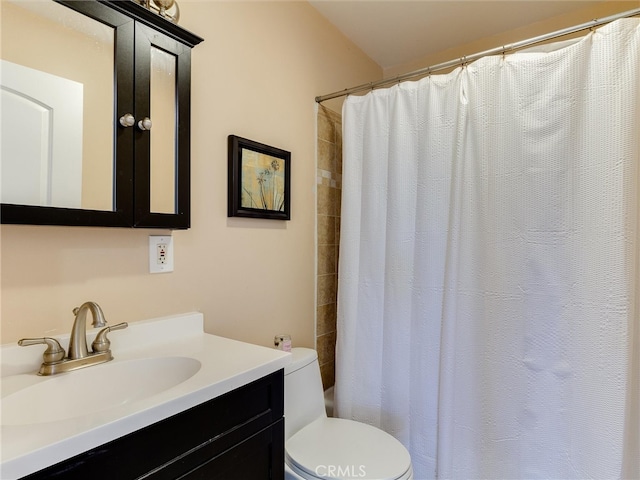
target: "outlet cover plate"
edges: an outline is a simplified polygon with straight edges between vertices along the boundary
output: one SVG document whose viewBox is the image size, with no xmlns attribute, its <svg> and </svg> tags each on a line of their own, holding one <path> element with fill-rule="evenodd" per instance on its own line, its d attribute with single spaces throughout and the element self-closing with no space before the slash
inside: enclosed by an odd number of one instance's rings
<svg viewBox="0 0 640 480">
<path fill-rule="evenodd" d="M 171 235 L 158 236 L 152 235 L 149 238 L 149 273 L 165 273 L 172 272 L 174 268 L 173 239 Z"/>
</svg>

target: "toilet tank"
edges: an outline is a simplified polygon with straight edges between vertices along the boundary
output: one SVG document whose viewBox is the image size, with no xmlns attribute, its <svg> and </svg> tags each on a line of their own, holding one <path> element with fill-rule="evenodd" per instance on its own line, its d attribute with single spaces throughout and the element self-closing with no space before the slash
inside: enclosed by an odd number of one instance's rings
<svg viewBox="0 0 640 480">
<path fill-rule="evenodd" d="M 284 382 L 285 392 L 284 406 L 285 420 L 285 439 L 289 438 L 303 427 L 322 416 L 326 416 L 324 401 L 324 395 L 316 351 L 312 349 L 297 347 L 292 349 L 292 362 L 285 367 L 285 378 Z"/>
</svg>

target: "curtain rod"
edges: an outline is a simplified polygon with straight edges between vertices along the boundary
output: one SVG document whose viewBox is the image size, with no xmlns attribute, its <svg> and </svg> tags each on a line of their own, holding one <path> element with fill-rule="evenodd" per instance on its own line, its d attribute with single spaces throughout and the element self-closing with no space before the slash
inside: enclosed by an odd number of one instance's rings
<svg viewBox="0 0 640 480">
<path fill-rule="evenodd" d="M 502 54 L 581 31 L 594 28 L 611 22 L 620 19 L 640 15 L 640 8 L 631 10 L 599 19 L 595 19 L 589 22 L 559 30 L 551 33 L 542 35 L 525 40 L 487 50 L 471 55 L 462 57 L 432 66 L 396 76 L 396 77 L 381 80 L 360 85 L 340 91 L 316 97 L 315 102 L 320 103 L 332 99 L 364 91 L 405 81 L 457 66 L 464 65 L 483 57 L 491 55 Z"/>
</svg>

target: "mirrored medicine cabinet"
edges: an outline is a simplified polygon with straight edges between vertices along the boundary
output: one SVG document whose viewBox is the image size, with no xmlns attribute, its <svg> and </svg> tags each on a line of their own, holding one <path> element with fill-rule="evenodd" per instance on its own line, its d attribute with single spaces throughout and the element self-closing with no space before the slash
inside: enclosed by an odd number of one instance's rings
<svg viewBox="0 0 640 480">
<path fill-rule="evenodd" d="M 133 0 L 3 0 L 1 22 L 2 46 L 0 72 L 2 101 L 0 171 L 1 223 L 6 224 L 135 227 L 182 229 L 190 227 L 190 79 L 191 51 L 202 39 Z"/>
</svg>

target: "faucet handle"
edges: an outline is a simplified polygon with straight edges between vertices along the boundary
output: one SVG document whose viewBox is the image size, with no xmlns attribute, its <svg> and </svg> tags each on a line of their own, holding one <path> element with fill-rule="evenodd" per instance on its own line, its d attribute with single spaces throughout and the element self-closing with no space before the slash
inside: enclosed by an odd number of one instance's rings
<svg viewBox="0 0 640 480">
<path fill-rule="evenodd" d="M 103 352 L 109 350 L 110 345 L 110 341 L 107 337 L 107 335 L 110 331 L 123 329 L 128 327 L 128 323 L 124 322 L 116 325 L 106 327 L 100 330 L 92 344 L 92 349 L 94 353 Z"/>
<path fill-rule="evenodd" d="M 64 350 L 56 339 L 48 337 L 44 337 L 42 338 L 26 338 L 18 341 L 18 345 L 23 346 L 28 346 L 40 344 L 46 344 L 47 348 L 43 354 L 43 360 L 45 364 L 50 364 L 60 362 L 64 358 L 65 354 Z"/>
</svg>

